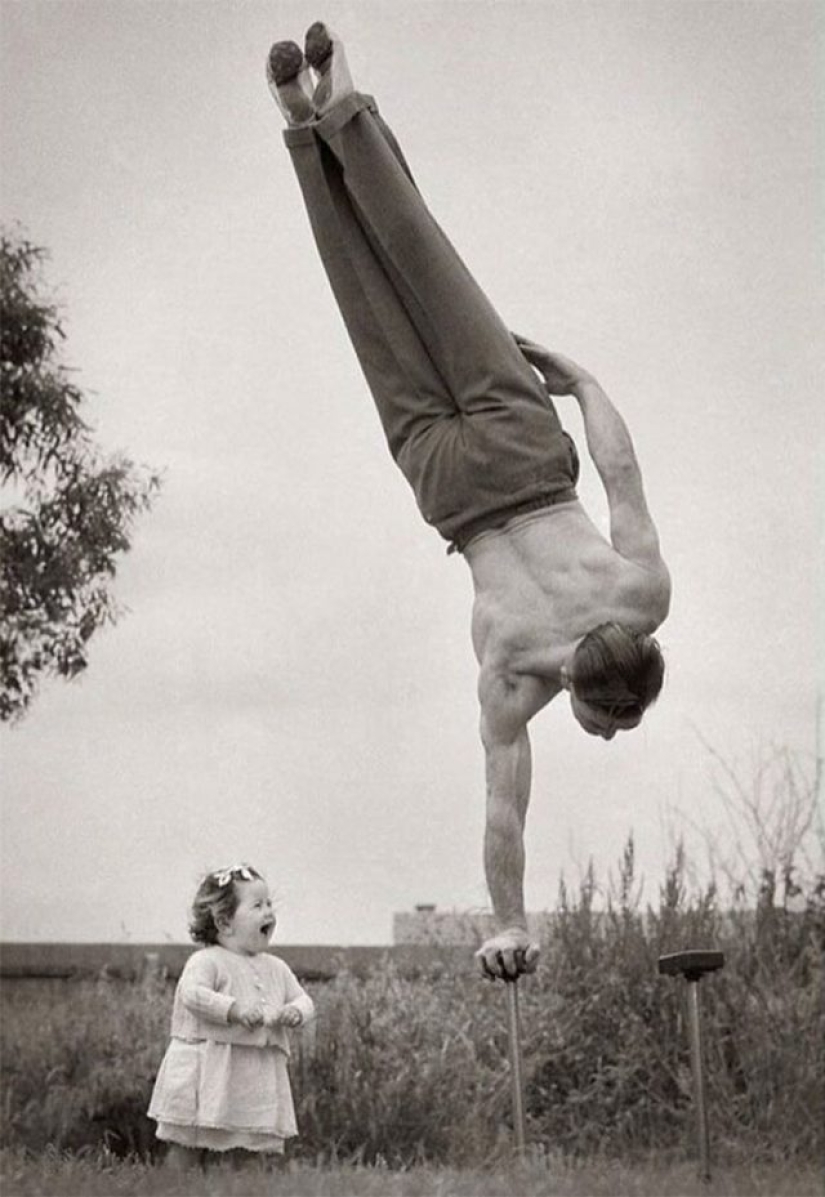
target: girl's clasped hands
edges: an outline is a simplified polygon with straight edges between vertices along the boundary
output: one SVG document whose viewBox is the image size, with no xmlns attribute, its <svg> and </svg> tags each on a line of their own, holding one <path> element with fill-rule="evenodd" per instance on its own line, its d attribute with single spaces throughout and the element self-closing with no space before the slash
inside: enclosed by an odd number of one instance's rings
<svg viewBox="0 0 825 1197">
<path fill-rule="evenodd" d="M 280 1025 L 288 1027 L 296 1027 L 301 1025 L 303 1018 L 301 1011 L 294 1006 L 288 1004 L 273 1012 L 265 1011 L 262 1004 L 258 1002 L 250 1003 L 235 1001 L 229 1012 L 228 1021 L 234 1023 L 242 1025 L 249 1029 L 254 1029 L 260 1026 L 270 1027 Z"/>
</svg>

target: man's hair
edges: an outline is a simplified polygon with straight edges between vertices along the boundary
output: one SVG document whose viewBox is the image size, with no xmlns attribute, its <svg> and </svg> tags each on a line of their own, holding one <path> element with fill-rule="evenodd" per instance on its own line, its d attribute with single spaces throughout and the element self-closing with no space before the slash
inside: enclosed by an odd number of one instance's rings
<svg viewBox="0 0 825 1197">
<path fill-rule="evenodd" d="M 261 874 L 250 865 L 242 865 L 211 872 L 201 881 L 192 904 L 189 928 L 191 938 L 196 942 L 206 945 L 216 945 L 219 941 L 220 923 L 233 917 L 239 905 L 240 897 L 235 882 L 239 880 L 262 880 Z"/>
<path fill-rule="evenodd" d="M 577 698 L 586 703 L 615 715 L 640 715 L 660 694 L 664 676 L 664 661 L 659 644 L 654 637 L 633 631 L 613 622 L 600 625 L 586 634 L 575 650 L 572 663 L 572 680 Z"/>
</svg>

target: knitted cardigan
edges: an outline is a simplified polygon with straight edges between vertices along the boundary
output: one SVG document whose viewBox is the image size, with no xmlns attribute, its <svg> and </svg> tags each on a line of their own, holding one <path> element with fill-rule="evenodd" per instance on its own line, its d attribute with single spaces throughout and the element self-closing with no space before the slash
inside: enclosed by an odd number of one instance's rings
<svg viewBox="0 0 825 1197">
<path fill-rule="evenodd" d="M 205 1040 L 253 1046 L 277 1046 L 288 1056 L 290 1052 L 288 1029 L 279 1024 L 251 1029 L 227 1020 L 233 1002 L 262 1004 L 265 1019 L 274 1015 L 285 1005 L 294 1006 L 302 1013 L 304 1024 L 315 1016 L 314 1004 L 286 963 L 267 951 L 249 957 L 216 945 L 195 951 L 189 958 L 179 979 L 174 998 L 171 1028 L 172 1037 L 190 1041 Z"/>
</svg>

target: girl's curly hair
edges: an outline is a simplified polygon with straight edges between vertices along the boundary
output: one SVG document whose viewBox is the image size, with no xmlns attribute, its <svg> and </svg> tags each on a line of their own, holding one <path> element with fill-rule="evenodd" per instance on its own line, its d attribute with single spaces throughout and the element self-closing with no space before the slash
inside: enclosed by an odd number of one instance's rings
<svg viewBox="0 0 825 1197">
<path fill-rule="evenodd" d="M 239 897 L 235 882 L 239 880 L 263 880 L 261 874 L 250 865 L 244 864 L 211 872 L 201 881 L 192 904 L 189 931 L 191 937 L 196 943 L 211 945 L 218 944 L 219 923 L 232 918 L 239 904 Z"/>
</svg>

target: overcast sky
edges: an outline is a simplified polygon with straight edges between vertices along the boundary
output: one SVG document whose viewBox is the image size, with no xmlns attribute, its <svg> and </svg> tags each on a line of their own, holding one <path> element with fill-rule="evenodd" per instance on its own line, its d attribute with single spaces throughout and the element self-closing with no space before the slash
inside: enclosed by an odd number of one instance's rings
<svg viewBox="0 0 825 1197">
<path fill-rule="evenodd" d="M 88 395 L 88 416 L 102 445 L 165 471 L 165 487 L 118 574 L 116 594 L 130 613 L 93 642 L 90 669 L 76 684 L 49 683 L 22 725 L 2 731 L 2 937 L 25 940 L 185 940 L 187 907 L 201 871 L 247 858 L 269 876 L 279 903 L 281 942 L 389 943 L 392 913 L 422 901 L 459 908 L 487 906 L 482 864 L 483 775 L 469 629 L 470 571 L 419 518 L 409 488 L 394 466 L 317 256 L 262 69 L 269 46 L 323 17 L 344 37 L 357 85 L 374 96 L 400 139 L 427 201 L 509 326 L 573 357 L 595 373 L 630 423 L 675 589 L 670 617 L 659 633 L 668 664 L 666 690 L 639 730 L 606 743 L 581 733 L 562 698 L 531 724 L 536 767 L 527 838 L 529 908 L 553 907 L 561 874 L 574 881 L 592 855 L 605 880 L 631 830 L 652 901 L 683 811 L 713 835 L 721 816 L 703 736 L 743 770 L 760 746 L 785 743 L 811 762 L 822 639 L 817 623 L 821 530 L 817 469 L 822 450 L 822 149 L 816 145 L 822 45 L 821 8 L 805 0 L 458 3 L 454 0 L 306 3 L 209 0 L 2 0 L 2 215 L 51 251 L 49 276 L 65 305 L 66 357 Z M 607 511 L 589 464 L 579 493 L 604 531 Z M 574 401 L 559 400 L 560 415 L 584 447 Z"/>
</svg>

